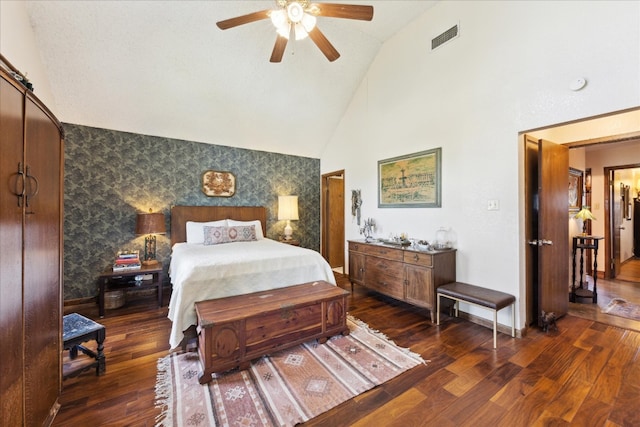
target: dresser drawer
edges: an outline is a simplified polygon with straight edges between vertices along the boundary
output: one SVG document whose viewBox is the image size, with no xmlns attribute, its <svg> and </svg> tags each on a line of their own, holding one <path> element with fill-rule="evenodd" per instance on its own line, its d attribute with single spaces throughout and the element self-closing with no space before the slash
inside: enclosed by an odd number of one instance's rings
<svg viewBox="0 0 640 427">
<path fill-rule="evenodd" d="M 363 250 L 367 255 L 371 255 L 388 259 L 393 260 L 402 261 L 403 255 L 404 250 L 397 248 L 390 248 L 385 246 L 369 245 L 365 245 Z"/>
<path fill-rule="evenodd" d="M 293 341 L 303 336 L 312 336 L 322 332 L 323 319 L 322 304 L 314 303 L 304 306 L 290 306 L 284 305 L 277 311 L 247 318 L 245 322 L 245 342 L 247 354 L 266 354 L 272 349 L 287 341 Z"/>
<path fill-rule="evenodd" d="M 371 281 L 367 281 L 367 286 L 371 289 L 400 300 L 404 300 L 404 292 L 403 279 L 398 277 L 384 274 L 377 274 Z"/>
<path fill-rule="evenodd" d="M 404 283 L 404 268 L 402 263 L 398 261 L 394 261 L 376 257 L 369 256 L 366 260 L 365 274 L 365 278 L 367 286 L 380 292 L 399 299 L 404 298 L 403 281 Z"/>
<path fill-rule="evenodd" d="M 403 263 L 401 262 L 378 257 L 368 256 L 365 262 L 365 268 L 366 280 L 378 274 L 384 274 L 396 277 L 401 281 L 403 277 Z"/>
<path fill-rule="evenodd" d="M 357 242 L 349 241 L 349 245 L 348 249 L 349 251 L 360 252 L 365 253 L 365 249 L 368 245 Z"/>
<path fill-rule="evenodd" d="M 427 267 L 433 267 L 433 255 L 424 253 L 409 251 L 404 251 L 404 257 L 403 261 L 408 264 L 417 265 Z"/>
</svg>

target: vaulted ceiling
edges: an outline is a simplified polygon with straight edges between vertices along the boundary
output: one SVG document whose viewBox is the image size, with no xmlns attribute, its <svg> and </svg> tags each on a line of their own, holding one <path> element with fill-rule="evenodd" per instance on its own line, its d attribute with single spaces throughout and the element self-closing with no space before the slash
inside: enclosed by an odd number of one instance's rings
<svg viewBox="0 0 640 427">
<path fill-rule="evenodd" d="M 433 1 L 330 1 L 334 3 L 368 4 L 375 8 L 372 22 L 345 19 L 318 17 L 317 25 L 342 56 L 330 63 L 310 39 L 288 43 L 282 63 L 270 63 L 269 59 L 276 39 L 274 27 L 268 19 L 223 31 L 216 27 L 216 21 L 275 7 L 275 1 L 65 1 L 29 1 L 27 8 L 55 101 L 54 112 L 63 122 L 194 141 L 319 158 L 323 148 L 332 135 L 359 84 L 383 43 L 437 2 Z"/>
</svg>

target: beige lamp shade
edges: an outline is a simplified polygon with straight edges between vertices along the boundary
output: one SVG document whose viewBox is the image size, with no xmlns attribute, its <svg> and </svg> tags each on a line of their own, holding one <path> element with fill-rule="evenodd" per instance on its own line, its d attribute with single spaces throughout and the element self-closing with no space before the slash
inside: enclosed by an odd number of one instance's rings
<svg viewBox="0 0 640 427">
<path fill-rule="evenodd" d="M 136 221 L 136 226 L 135 233 L 139 235 L 148 234 L 162 234 L 166 233 L 165 218 L 163 213 L 138 213 Z"/>
<path fill-rule="evenodd" d="M 278 201 L 278 220 L 299 220 L 298 211 L 298 196 L 279 196 Z"/>
<path fill-rule="evenodd" d="M 278 203 L 278 220 L 286 220 L 287 223 L 284 229 L 284 240 L 292 240 L 292 228 L 290 224 L 290 220 L 299 220 L 298 209 L 298 196 L 279 196 Z"/>
</svg>

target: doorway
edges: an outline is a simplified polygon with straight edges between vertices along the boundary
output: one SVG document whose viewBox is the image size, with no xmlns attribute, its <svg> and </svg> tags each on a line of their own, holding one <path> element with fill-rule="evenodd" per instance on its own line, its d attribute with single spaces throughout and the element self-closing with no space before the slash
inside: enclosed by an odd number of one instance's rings
<svg viewBox="0 0 640 427">
<path fill-rule="evenodd" d="M 321 193 L 321 254 L 327 261 L 332 269 L 340 273 L 344 273 L 345 259 L 344 224 L 345 201 L 344 194 L 344 170 L 322 174 Z"/>
<path fill-rule="evenodd" d="M 640 214 L 638 210 L 640 206 L 640 163 L 623 165 L 604 168 L 605 186 L 608 190 L 605 194 L 605 203 L 608 208 L 605 212 L 605 242 L 608 242 L 605 255 L 606 264 L 605 265 L 604 278 L 622 280 L 632 282 L 640 282 L 640 226 L 639 222 Z"/>
<path fill-rule="evenodd" d="M 551 140 L 568 148 L 603 149 L 604 146 L 615 146 L 614 142 L 622 144 L 632 141 L 640 142 L 640 107 L 628 110 L 622 111 L 582 120 L 524 132 L 520 135 L 528 135 L 536 141 L 543 139 Z M 523 227 L 523 254 L 522 261 L 525 266 L 524 276 L 525 284 L 523 295 L 526 299 L 525 311 L 526 327 L 535 324 L 535 320 L 541 307 L 534 302 L 544 280 L 539 275 L 537 268 L 537 259 L 541 250 L 531 246 L 530 241 L 538 239 L 531 239 L 532 232 L 536 232 L 539 225 L 530 221 L 531 211 L 539 208 L 538 204 L 542 203 L 545 196 L 541 194 L 539 199 L 528 200 L 525 195 Z M 526 170 L 528 166 L 527 145 L 525 141 L 524 158 L 524 189 L 525 193 L 530 190 L 527 180 L 531 179 Z M 603 182 L 602 178 L 603 166 L 599 164 L 597 169 L 593 169 L 593 173 L 600 175 L 598 185 L 602 190 Z M 567 250 L 566 256 L 559 257 L 556 261 L 566 258 L 567 270 L 569 269 L 569 261 L 570 255 Z M 637 159 L 638 150 L 633 150 L 627 159 Z M 598 201 L 604 206 L 602 193 Z M 569 237 L 567 232 L 564 238 L 568 245 Z M 591 165 L 583 164 L 581 168 L 588 169 Z M 603 230 L 593 234 L 604 233 Z M 566 187 L 566 176 L 563 180 Z M 567 222 L 566 214 L 563 221 Z M 565 285 L 568 291 L 569 283 Z M 564 298 L 568 298 L 567 291 Z M 595 305 L 591 309 L 598 309 Z M 597 185 L 594 180 L 593 187 Z M 527 206 L 530 201 L 531 205 Z"/>
</svg>

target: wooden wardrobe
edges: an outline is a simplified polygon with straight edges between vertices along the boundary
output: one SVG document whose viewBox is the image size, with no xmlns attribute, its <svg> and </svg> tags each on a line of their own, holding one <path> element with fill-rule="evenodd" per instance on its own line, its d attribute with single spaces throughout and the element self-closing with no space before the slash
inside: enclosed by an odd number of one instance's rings
<svg viewBox="0 0 640 427">
<path fill-rule="evenodd" d="M 0 426 L 39 426 L 51 424 L 58 410 L 61 387 L 62 277 L 63 195 L 63 134 L 61 125 L 49 110 L 11 74 L 12 66 L 0 57 L 0 398 Z"/>
</svg>

